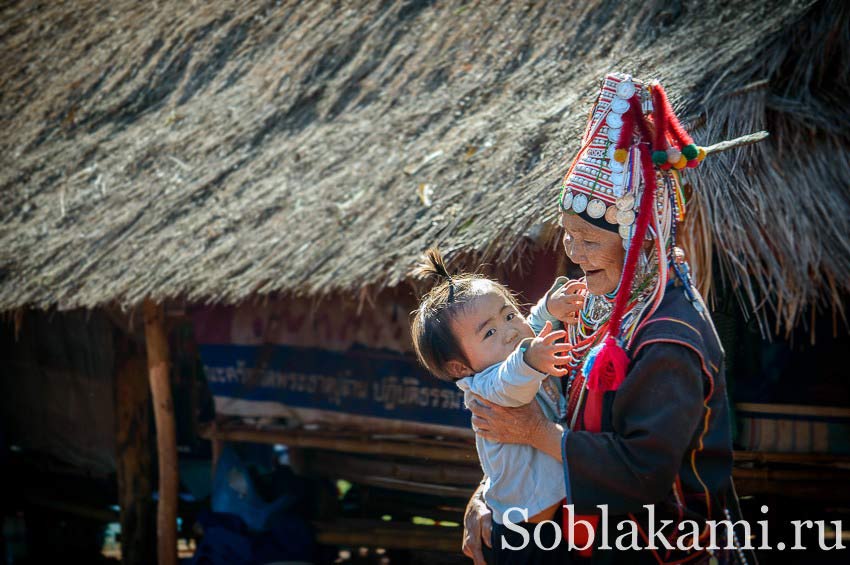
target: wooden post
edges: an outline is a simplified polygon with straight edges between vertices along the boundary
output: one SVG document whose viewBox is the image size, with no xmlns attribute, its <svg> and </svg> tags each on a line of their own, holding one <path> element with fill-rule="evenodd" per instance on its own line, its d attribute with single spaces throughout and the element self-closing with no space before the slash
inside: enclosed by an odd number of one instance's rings
<svg viewBox="0 0 850 565">
<path fill-rule="evenodd" d="M 212 475 L 211 479 L 214 483 L 218 463 L 220 459 L 221 454 L 224 447 L 224 441 L 214 437 L 211 441 L 211 454 L 212 458 L 211 463 L 211 469 Z"/>
<path fill-rule="evenodd" d="M 121 555 L 123 565 L 145 565 L 156 562 L 155 544 L 156 534 L 156 509 L 153 497 L 150 421 L 151 417 L 151 397 L 148 383 L 145 359 L 138 354 L 120 363 L 116 378 L 116 461 L 121 530 Z"/>
<path fill-rule="evenodd" d="M 148 368 L 156 428 L 159 477 L 159 501 L 157 515 L 158 565 L 177 565 L 177 548 L 176 529 L 178 494 L 178 467 L 176 437 L 176 428 L 169 372 L 169 354 L 163 307 L 146 298 L 144 305 L 145 338 L 146 342 Z"/>
</svg>

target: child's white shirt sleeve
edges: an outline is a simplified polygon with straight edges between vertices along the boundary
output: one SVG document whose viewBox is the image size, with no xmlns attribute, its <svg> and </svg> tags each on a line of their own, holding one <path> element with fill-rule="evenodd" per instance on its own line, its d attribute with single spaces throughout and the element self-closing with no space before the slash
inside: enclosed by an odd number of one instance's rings
<svg viewBox="0 0 850 565">
<path fill-rule="evenodd" d="M 466 377 L 457 381 L 457 386 L 466 392 L 471 392 L 501 406 L 510 407 L 522 406 L 532 401 L 540 388 L 540 384 L 547 376 L 528 365 L 523 358 L 523 347 L 519 347 L 502 363 L 496 364 L 471 377 Z"/>
</svg>

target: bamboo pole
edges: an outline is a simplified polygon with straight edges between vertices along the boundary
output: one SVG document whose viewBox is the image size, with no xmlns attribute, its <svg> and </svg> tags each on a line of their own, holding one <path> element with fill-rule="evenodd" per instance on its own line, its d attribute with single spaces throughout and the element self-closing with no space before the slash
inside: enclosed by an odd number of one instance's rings
<svg viewBox="0 0 850 565">
<path fill-rule="evenodd" d="M 762 130 L 762 131 L 757 132 L 729 140 L 723 141 L 704 148 L 706 155 L 717 153 L 733 149 L 760 142 L 767 138 L 770 134 L 766 131 Z"/>
<path fill-rule="evenodd" d="M 177 565 L 177 532 L 178 468 L 176 438 L 176 428 L 169 372 L 169 354 L 163 307 L 146 298 L 143 306 L 148 368 L 154 411 L 157 439 L 157 448 L 159 471 L 159 500 L 157 514 L 157 545 L 158 565 Z"/>
<path fill-rule="evenodd" d="M 274 429 L 263 430 L 246 427 L 235 427 L 221 428 L 214 425 L 201 431 L 201 437 L 211 440 L 216 439 L 233 442 L 245 442 L 282 444 L 292 447 L 314 448 L 353 453 L 381 455 L 392 455 L 452 462 L 473 462 L 477 460 L 474 445 L 460 445 L 456 447 L 449 447 L 449 442 L 444 446 L 416 444 L 413 440 L 393 442 L 384 440 L 331 437 L 300 430 Z"/>
</svg>

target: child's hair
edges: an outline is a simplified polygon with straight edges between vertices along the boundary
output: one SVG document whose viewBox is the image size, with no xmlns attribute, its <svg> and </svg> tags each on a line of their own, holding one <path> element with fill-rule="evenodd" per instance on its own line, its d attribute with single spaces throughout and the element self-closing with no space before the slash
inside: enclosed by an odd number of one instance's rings
<svg viewBox="0 0 850 565">
<path fill-rule="evenodd" d="M 414 348 L 418 359 L 433 375 L 443 380 L 452 381 L 457 380 L 445 370 L 448 363 L 454 359 L 470 365 L 451 327 L 452 319 L 470 302 L 475 298 L 494 291 L 503 294 L 518 310 L 518 305 L 514 297 L 506 287 L 481 275 L 469 273 L 450 275 L 440 252 L 434 247 L 425 252 L 425 258 L 413 272 L 414 276 L 437 279 L 437 284 L 428 293 L 421 298 L 419 307 L 413 314 L 411 329 Z"/>
</svg>

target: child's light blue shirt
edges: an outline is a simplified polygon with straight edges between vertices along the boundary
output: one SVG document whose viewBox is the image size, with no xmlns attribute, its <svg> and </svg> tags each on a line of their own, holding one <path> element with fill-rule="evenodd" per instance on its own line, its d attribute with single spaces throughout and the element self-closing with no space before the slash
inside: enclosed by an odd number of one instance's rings
<svg viewBox="0 0 850 565">
<path fill-rule="evenodd" d="M 493 520 L 503 525 L 503 515 L 511 507 L 527 508 L 529 518 L 566 497 L 561 463 L 550 456 L 527 445 L 497 443 L 476 436 L 476 446 L 480 462 L 486 477 L 484 492 L 485 503 L 493 510 Z M 464 391 L 467 407 L 473 393 L 501 406 L 512 407 L 524 405 L 536 398 L 546 418 L 555 422 L 566 408 L 559 379 L 539 372 L 525 363 L 522 349 L 518 347 L 504 362 L 489 367 L 477 374 L 458 380 L 456 385 Z M 549 313 L 545 306 L 547 296 L 567 281 L 560 276 L 555 285 L 531 310 L 528 321 L 537 335 L 549 320 L 555 329 L 560 329 L 562 323 Z M 553 399 L 540 386 L 548 378 L 547 389 L 557 393 L 557 400 Z M 524 518 L 514 511 L 510 519 L 516 523 Z"/>
</svg>

